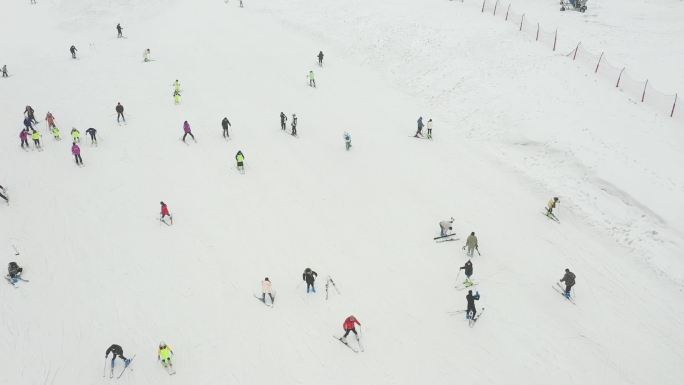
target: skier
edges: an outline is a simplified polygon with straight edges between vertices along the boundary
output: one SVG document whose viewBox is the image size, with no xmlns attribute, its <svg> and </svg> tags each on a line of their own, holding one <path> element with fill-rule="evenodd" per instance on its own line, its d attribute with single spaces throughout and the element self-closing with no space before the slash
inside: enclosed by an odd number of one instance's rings
<svg viewBox="0 0 684 385">
<path fill-rule="evenodd" d="M 271 300 L 271 304 L 275 303 L 274 302 L 274 297 L 272 293 L 272 284 L 268 277 L 266 277 L 262 282 L 262 296 L 261 300 L 265 303 L 266 294 L 268 294 Z"/>
<path fill-rule="evenodd" d="M 312 293 L 316 292 L 314 284 L 316 278 L 318 274 L 314 271 L 311 269 L 307 267 L 304 271 L 302 275 L 302 279 L 306 282 L 307 286 L 307 293 L 309 293 L 311 288 Z"/>
<path fill-rule="evenodd" d="M 41 149 L 41 145 L 40 142 L 41 136 L 40 132 L 39 132 L 34 129 L 32 132 L 31 137 L 33 141 L 34 145 L 35 148 L 39 150 Z"/>
<path fill-rule="evenodd" d="M 71 151 L 73 156 L 74 154 L 75 161 L 77 165 L 83 165 L 83 163 L 80 152 L 80 148 L 76 142 L 73 142 L 72 144 Z"/>
<path fill-rule="evenodd" d="M 576 275 L 573 273 L 567 268 L 566 267 L 564 277 L 560 280 L 560 282 L 564 282 L 566 286 L 565 290 L 565 294 L 566 298 L 570 298 L 570 293 L 571 289 L 575 284 Z"/>
<path fill-rule="evenodd" d="M 453 216 L 447 221 L 443 221 L 439 222 L 440 230 L 440 237 L 444 237 L 447 236 L 449 230 L 452 230 L 452 225 L 454 221 L 454 220 Z"/>
<path fill-rule="evenodd" d="M 170 219 L 172 225 L 173 223 L 173 218 L 168 209 L 168 206 L 162 201 L 160 202 L 161 208 L 161 214 L 160 221 L 164 221 L 164 219 L 167 215 Z"/>
<path fill-rule="evenodd" d="M 291 135 L 293 136 L 297 136 L 297 118 L 296 114 L 293 113 L 292 115 L 291 130 L 292 128 Z"/>
<path fill-rule="evenodd" d="M 106 351 L 105 357 L 106 359 L 109 355 L 111 351 L 112 355 L 111 366 L 112 371 L 115 363 L 115 359 L 118 357 L 122 359 L 124 362 L 126 366 L 130 363 L 130 359 L 127 359 L 123 354 L 123 350 L 121 346 L 116 344 L 112 344 Z"/>
<path fill-rule="evenodd" d="M 174 83 L 172 85 L 174 86 L 174 90 L 180 93 L 181 92 L 180 83 L 178 79 L 176 79 Z"/>
<path fill-rule="evenodd" d="M 466 288 L 467 287 L 474 285 L 470 279 L 473 273 L 473 266 L 471 260 L 469 260 L 458 270 L 465 270 L 466 280 L 463 282 Z"/>
<path fill-rule="evenodd" d="M 319 66 L 322 66 L 323 60 L 324 55 L 322 51 L 319 51 L 319 54 L 317 55 L 318 59 L 318 62 Z"/>
<path fill-rule="evenodd" d="M 174 100 L 174 104 L 179 105 L 181 101 L 181 94 L 178 90 L 174 90 L 173 96 Z"/>
<path fill-rule="evenodd" d="M 151 52 L 149 48 L 147 49 L 145 49 L 143 55 L 144 62 L 148 62 L 151 61 Z"/>
<path fill-rule="evenodd" d="M 477 237 L 476 237 L 474 232 L 471 232 L 466 241 L 466 245 L 463 246 L 464 251 L 465 250 L 467 246 L 467 255 L 470 257 L 474 256 L 473 255 L 473 250 L 477 250 L 479 254 Z"/>
<path fill-rule="evenodd" d="M 191 131 L 191 128 L 188 122 L 186 121 L 185 120 L 183 126 L 184 134 L 182 138 L 182 140 L 185 144 L 186 135 L 190 135 L 195 142 L 197 141 Z"/>
<path fill-rule="evenodd" d="M 280 117 L 280 122 L 281 128 L 284 132 L 286 129 L 286 125 L 287 117 L 281 110 Z"/>
<path fill-rule="evenodd" d="M 7 193 L 5 189 L 1 184 L 0 187 L 0 198 L 1 198 L 5 200 L 8 205 L 9 203 L 9 199 L 7 195 Z"/>
<path fill-rule="evenodd" d="M 350 332 L 354 333 L 357 340 L 358 342 L 359 338 L 359 337 L 357 332 L 355 328 L 356 323 L 357 324 L 361 327 L 361 323 L 352 315 L 350 315 L 350 316 L 346 318 L 343 324 L 343 329 L 345 330 L 345 334 L 339 339 L 343 342 L 346 343 L 346 338 Z"/>
<path fill-rule="evenodd" d="M 16 278 L 20 277 L 21 273 L 23 272 L 23 268 L 19 266 L 16 262 L 13 261 L 8 264 L 8 277 L 9 277 L 14 280 Z"/>
<path fill-rule="evenodd" d="M 475 296 L 474 294 L 473 296 L 472 290 L 469 290 L 467 296 L 466 295 L 467 303 L 466 318 L 469 319 L 475 319 L 475 316 L 477 312 L 475 305 L 475 300 L 479 300 L 480 298 L 479 292 L 476 292 Z"/>
<path fill-rule="evenodd" d="M 117 38 L 122 38 L 123 36 L 122 31 L 123 29 L 119 22 L 116 27 L 117 31 Z"/>
<path fill-rule="evenodd" d="M 349 151 L 352 145 L 351 144 L 351 135 L 347 132 L 345 132 L 343 136 L 345 141 L 346 150 Z"/>
<path fill-rule="evenodd" d="M 553 209 L 560 203 L 558 197 L 552 197 L 554 198 L 550 199 L 547 205 L 547 215 L 551 215 L 555 216 L 553 213 Z"/>
<path fill-rule="evenodd" d="M 48 128 L 50 128 L 55 127 L 54 116 L 48 110 L 48 112 L 45 119 L 46 120 L 48 124 Z"/>
<path fill-rule="evenodd" d="M 242 152 L 240 151 L 238 151 L 235 157 L 237 162 L 237 168 L 240 172 L 244 172 L 244 160 L 245 158 Z"/>
<path fill-rule="evenodd" d="M 418 138 L 419 136 L 422 137 L 422 130 L 424 126 L 422 119 L 423 119 L 422 116 L 418 118 L 417 125 L 417 131 L 414 137 Z"/>
<path fill-rule="evenodd" d="M 23 121 L 23 123 L 25 127 L 27 130 L 29 129 L 33 130 L 34 128 L 32 124 L 32 122 L 30 118 L 29 117 L 25 117 Z"/>
<path fill-rule="evenodd" d="M 316 86 L 314 72 L 311 70 L 310 70 L 308 75 L 309 85 L 310 87 L 314 87 L 315 88 Z"/>
<path fill-rule="evenodd" d="M 58 127 L 54 126 L 51 130 L 54 139 L 59 141 L 61 138 L 60 131 Z"/>
<path fill-rule="evenodd" d="M 25 127 L 20 133 L 19 138 L 20 136 L 21 142 L 21 147 L 23 150 L 24 146 L 28 149 L 29 147 L 28 140 L 27 142 L 28 136 L 28 131 Z"/>
<path fill-rule="evenodd" d="M 221 123 L 223 131 L 223 137 L 225 138 L 229 138 L 229 127 L 231 127 L 231 123 L 229 121 L 227 117 L 224 117 Z"/>
<path fill-rule="evenodd" d="M 2 77 L 8 77 L 7 67 L 8 66 L 4 65 L 2 67 Z"/>
<path fill-rule="evenodd" d="M 97 131 L 96 129 L 91 127 L 86 130 L 86 132 L 90 137 L 91 141 L 91 145 L 93 144 L 97 145 L 97 140 L 96 135 Z"/>
<path fill-rule="evenodd" d="M 80 143 L 80 131 L 74 127 L 72 127 L 72 129 L 70 132 L 71 135 L 74 142 L 76 143 Z"/>
<path fill-rule="evenodd" d="M 117 101 L 117 107 L 116 105 L 115 110 L 117 113 L 117 123 L 119 123 L 121 118 L 125 123 L 126 121 L 123 112 L 124 112 L 124 108 L 119 101 L 118 103 Z"/>
<path fill-rule="evenodd" d="M 70 48 L 71 56 L 72 54 L 72 59 L 76 59 L 76 54 L 77 50 L 75 46 L 73 44 Z"/>
<path fill-rule="evenodd" d="M 171 358 L 174 354 L 172 350 L 166 343 L 162 341 L 162 342 L 159 343 L 158 355 L 158 359 L 165 368 L 168 367 L 173 367 L 173 365 L 171 361 Z"/>
<path fill-rule="evenodd" d="M 432 139 L 432 133 L 433 123 L 432 119 L 429 119 L 427 123 L 427 137 L 428 139 Z"/>
<path fill-rule="evenodd" d="M 35 112 L 33 108 L 29 105 L 27 105 L 25 109 L 24 114 L 29 118 L 32 123 L 38 124 L 38 122 L 35 118 Z"/>
</svg>

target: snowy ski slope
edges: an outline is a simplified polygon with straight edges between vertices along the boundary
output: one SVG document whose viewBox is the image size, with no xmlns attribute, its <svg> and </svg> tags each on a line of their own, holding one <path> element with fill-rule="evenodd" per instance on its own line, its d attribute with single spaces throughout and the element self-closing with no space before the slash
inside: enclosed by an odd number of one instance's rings
<svg viewBox="0 0 684 385">
<path fill-rule="evenodd" d="M 0 80 L 0 183 L 10 189 L 11 206 L 0 205 L 0 247 L 3 264 L 17 259 L 30 283 L 0 288 L 0 384 L 98 384 L 116 381 L 101 377 L 105 348 L 116 342 L 137 359 L 119 382 L 127 384 L 455 384 L 547 384 L 679 384 L 684 373 L 682 226 L 684 221 L 681 127 L 598 84 L 557 56 L 513 34 L 497 21 L 480 15 L 476 4 L 431 0 L 421 1 L 246 0 L 242 9 L 236 0 L 99 2 L 43 0 L 34 6 L 19 0 L 5 6 L 0 27 L 0 65 L 6 63 L 12 77 Z M 477 233 L 482 254 L 472 260 L 485 314 L 472 330 L 462 316 L 448 313 L 465 308 L 465 292 L 454 289 L 458 269 L 467 259 L 461 247 L 471 230 Z M 18 147 L 23 108 L 30 103 L 40 120 L 51 110 L 65 140 L 54 142 L 41 121 L 44 151 L 23 151 Z M 67 138 L 70 128 L 98 128 L 99 147 L 81 144 L 85 168 L 75 167 Z M 355 354 L 333 339 L 350 313 L 359 317 L 365 352 Z M 578 275 L 574 307 L 550 288 L 567 266 Z M 169 377 L 155 359 L 160 339 L 174 347 L 176 375 Z M 458 242 L 433 243 L 439 221 L 454 216 Z M 253 298 L 267 275 L 278 293 L 275 307 L 267 308 Z M 411 138 L 419 115 L 435 120 L 434 141 Z M 279 111 L 299 115 L 298 139 L 279 131 Z M 543 205 L 553 195 L 561 196 L 560 225 L 540 215 Z M 307 295 L 299 277 L 306 266 L 319 272 L 318 293 Z M 159 200 L 167 202 L 175 218 L 172 228 L 158 222 Z M 330 274 L 342 292 L 325 300 L 321 285 Z M 191 124 L 198 143 L 180 141 L 184 119 Z M 173 105 L 171 83 L 178 78 L 183 88 L 182 104 Z M 241 149 L 247 158 L 244 176 L 235 171 L 234 155 Z M 232 123 L 230 142 L 221 138 L 220 120 L 226 115 Z M 123 103 L 128 124 L 116 125 L 114 105 Z M 352 151 L 344 151 L 343 131 L 352 133 Z M 307 87 L 306 73 L 315 70 L 317 89 Z M 323 69 L 314 64 L 319 49 L 326 53 Z M 116 39 L 115 25 L 120 21 L 127 39 Z M 155 62 L 142 63 L 142 52 L 148 47 Z M 69 45 L 78 46 L 78 60 L 70 59 Z M 653 31 L 675 27 L 653 21 Z"/>
</svg>

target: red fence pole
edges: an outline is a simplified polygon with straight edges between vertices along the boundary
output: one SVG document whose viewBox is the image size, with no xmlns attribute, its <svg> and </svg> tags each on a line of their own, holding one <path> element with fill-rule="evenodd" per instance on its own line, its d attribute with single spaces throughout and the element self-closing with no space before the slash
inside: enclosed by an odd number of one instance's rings
<svg viewBox="0 0 684 385">
<path fill-rule="evenodd" d="M 505 19 L 507 22 L 508 20 L 509 14 L 511 6 L 511 4 L 509 4 L 509 6 L 507 8 Z"/>
<path fill-rule="evenodd" d="M 646 89 L 648 84 L 648 78 L 645 83 L 642 95 L 641 102 L 644 102 L 645 98 Z"/>
<path fill-rule="evenodd" d="M 523 14 L 521 18 L 520 26 L 519 31 L 522 31 L 523 22 L 524 20 L 525 14 Z"/>
<path fill-rule="evenodd" d="M 604 55 L 604 52 L 602 52 L 598 61 L 595 69 L 595 73 L 597 73 L 599 68 L 600 63 Z"/>
<path fill-rule="evenodd" d="M 677 93 L 676 95 L 675 93 L 675 98 L 672 108 L 671 112 L 670 117 L 673 117 L 674 112 L 676 104 L 678 97 Z"/>
<path fill-rule="evenodd" d="M 616 86 L 615 86 L 616 88 L 619 87 L 620 81 L 621 81 L 621 77 L 624 71 L 625 71 L 625 67 L 622 67 L 624 68 L 620 71 L 619 76 L 617 80 Z"/>
<path fill-rule="evenodd" d="M 553 51 L 557 50 L 556 49 L 557 37 L 557 31 L 558 33 L 557 29 L 556 29 L 554 37 Z"/>
<path fill-rule="evenodd" d="M 483 0 L 482 9 L 481 11 L 483 14 L 485 6 L 486 2 L 486 0 Z"/>
<path fill-rule="evenodd" d="M 540 24 L 538 22 L 537 24 L 537 28 L 536 37 L 535 41 L 538 41 L 539 39 Z"/>
<path fill-rule="evenodd" d="M 575 51 L 574 49 L 573 61 L 575 60 L 577 55 L 578 49 L 581 43 L 580 41 L 577 45 Z"/>
</svg>

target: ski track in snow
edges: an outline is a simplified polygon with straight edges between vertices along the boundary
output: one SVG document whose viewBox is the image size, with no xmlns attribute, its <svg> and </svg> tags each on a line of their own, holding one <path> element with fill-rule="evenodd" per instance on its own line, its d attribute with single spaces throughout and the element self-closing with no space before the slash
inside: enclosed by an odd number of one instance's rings
<svg viewBox="0 0 684 385">
<path fill-rule="evenodd" d="M 242 384 L 442 384 L 547 383 L 550 377 L 560 384 L 679 384 L 683 371 L 682 246 L 684 176 L 679 171 L 682 128 L 597 82 L 561 57 L 515 35 L 500 21 L 479 13 L 478 4 L 442 1 L 308 1 L 230 2 L 42 0 L 39 5 L 11 4 L 0 34 L 19 38 L 2 40 L 11 79 L 0 79 L 0 122 L 14 128 L 26 103 L 34 106 L 38 120 L 53 111 L 64 140 L 56 143 L 42 125 L 44 152 L 18 150 L 18 128 L 5 129 L 0 142 L 0 183 L 13 189 L 11 206 L 0 206 L 0 243 L 5 263 L 16 258 L 32 282 L 1 289 L 0 371 L 3 384 L 100 384 L 104 349 L 114 342 L 123 346 L 125 356 L 140 355 L 120 380 L 133 384 L 167 384 L 170 378 L 155 359 L 157 342 L 165 339 L 175 351 L 173 381 Z M 619 17 L 622 11 L 634 18 L 634 9 L 611 0 L 585 16 L 562 15 L 570 27 L 596 24 L 578 33 L 588 45 L 611 47 L 626 62 L 652 72 L 652 61 L 642 61 L 617 38 L 627 31 L 642 49 L 652 34 L 671 30 L 675 22 L 653 22 L 652 31 L 631 31 Z M 464 309 L 466 292 L 453 289 L 454 277 L 467 258 L 461 248 L 471 230 L 478 234 L 482 256 L 474 255 L 475 277 L 487 315 L 472 328 L 453 310 Z M 355 354 L 331 339 L 349 313 L 358 316 L 365 352 Z M 98 128 L 99 147 L 81 145 L 85 168 L 76 168 L 69 150 L 69 127 Z M 574 307 L 549 288 L 567 266 L 578 274 Z M 271 309 L 250 298 L 265 275 L 270 277 L 279 296 Z M 432 242 L 439 221 L 454 215 L 459 242 Z M 434 141 L 411 138 L 418 115 L 435 120 Z M 299 115 L 298 139 L 280 133 L 278 112 Z M 319 272 L 318 293 L 306 295 L 298 280 L 307 265 Z M 538 214 L 552 195 L 561 195 L 558 224 Z M 175 220 L 171 227 L 154 220 L 160 199 L 168 203 Z M 184 119 L 190 122 L 198 143 L 179 144 Z M 522 0 L 520 9 L 545 17 L 551 14 L 533 0 Z M 323 284 L 329 273 L 341 289 L 326 301 Z M 246 153 L 246 174 L 234 173 L 236 150 Z M 220 119 L 227 115 L 231 122 L 231 142 L 221 139 Z M 171 83 L 180 79 L 184 100 L 174 106 Z M 115 103 L 123 103 L 128 124 L 116 125 Z M 316 70 L 317 89 L 306 87 L 305 74 Z M 344 152 L 343 131 L 352 133 L 353 150 Z M 121 22 L 127 39 L 115 39 L 115 23 Z M 149 47 L 155 61 L 142 64 L 142 50 Z M 317 51 L 326 53 L 323 69 L 314 64 Z M 78 46 L 79 61 L 69 58 L 70 44 Z M 668 62 L 661 76 L 676 72 Z M 14 257 L 10 244 L 16 244 L 22 255 Z M 673 20 L 681 19 L 679 8 L 672 8 Z"/>
</svg>

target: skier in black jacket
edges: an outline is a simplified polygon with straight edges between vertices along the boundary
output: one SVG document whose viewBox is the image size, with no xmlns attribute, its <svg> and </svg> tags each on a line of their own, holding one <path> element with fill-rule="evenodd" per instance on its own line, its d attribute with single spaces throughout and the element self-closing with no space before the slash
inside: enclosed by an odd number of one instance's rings
<svg viewBox="0 0 684 385">
<path fill-rule="evenodd" d="M 474 294 L 473 296 L 472 290 L 469 290 L 467 296 L 466 295 L 467 303 L 467 308 L 466 312 L 467 316 L 465 316 L 469 319 L 475 319 L 475 316 L 477 312 L 475 305 L 475 300 L 479 300 L 480 298 L 479 292 L 476 292 L 475 296 Z"/>
<path fill-rule="evenodd" d="M 120 24 L 120 23 L 116 25 L 117 33 L 117 38 L 121 38 L 123 37 L 122 30 L 123 29 Z"/>
<path fill-rule="evenodd" d="M 221 123 L 223 131 L 223 137 L 225 138 L 229 138 L 229 132 L 228 130 L 230 126 L 231 128 L 231 124 L 226 116 L 225 116 L 221 122 Z"/>
<path fill-rule="evenodd" d="M 10 278 L 14 278 L 18 276 L 23 272 L 23 268 L 22 268 L 15 262 L 10 262 L 8 265 L 8 275 Z"/>
<path fill-rule="evenodd" d="M 91 144 L 93 144 L 97 145 L 97 140 L 96 135 L 97 131 L 96 129 L 91 127 L 92 128 L 88 128 L 85 132 L 89 135 L 91 140 Z"/>
<path fill-rule="evenodd" d="M 571 289 L 575 284 L 575 280 L 576 278 L 575 274 L 571 272 L 568 268 L 565 268 L 565 273 L 563 277 L 560 281 L 560 282 L 564 282 L 566 286 L 565 291 L 565 296 L 569 298 Z"/>
<path fill-rule="evenodd" d="M 466 280 L 464 283 L 465 285 L 470 286 L 472 285 L 472 281 L 471 283 L 470 278 L 472 276 L 473 272 L 473 266 L 471 260 L 468 260 L 465 264 L 464 266 L 460 267 L 459 271 L 460 270 L 465 270 Z"/>
<path fill-rule="evenodd" d="M 324 55 L 322 51 L 319 51 L 319 54 L 317 55 L 318 59 L 318 62 L 319 66 L 322 66 L 323 60 Z"/>
<path fill-rule="evenodd" d="M 130 359 L 127 359 L 123 354 L 123 350 L 121 346 L 116 344 L 112 344 L 106 351 L 105 358 L 107 358 L 111 351 L 112 355 L 111 366 L 113 369 L 114 363 L 114 362 L 117 356 L 123 360 L 126 365 L 130 362 Z"/>
<path fill-rule="evenodd" d="M 286 129 L 286 125 L 287 117 L 282 111 L 280 114 L 280 120 L 281 128 L 284 132 Z"/>
<path fill-rule="evenodd" d="M 70 47 L 70 51 L 73 59 L 76 59 L 76 54 L 77 50 L 75 46 L 73 45 Z"/>
<path fill-rule="evenodd" d="M 311 269 L 307 267 L 304 272 L 302 276 L 302 278 L 307 284 L 307 293 L 309 293 L 311 287 L 312 292 L 315 293 L 316 291 L 314 285 L 315 280 L 317 276 L 317 273 Z"/>
</svg>

